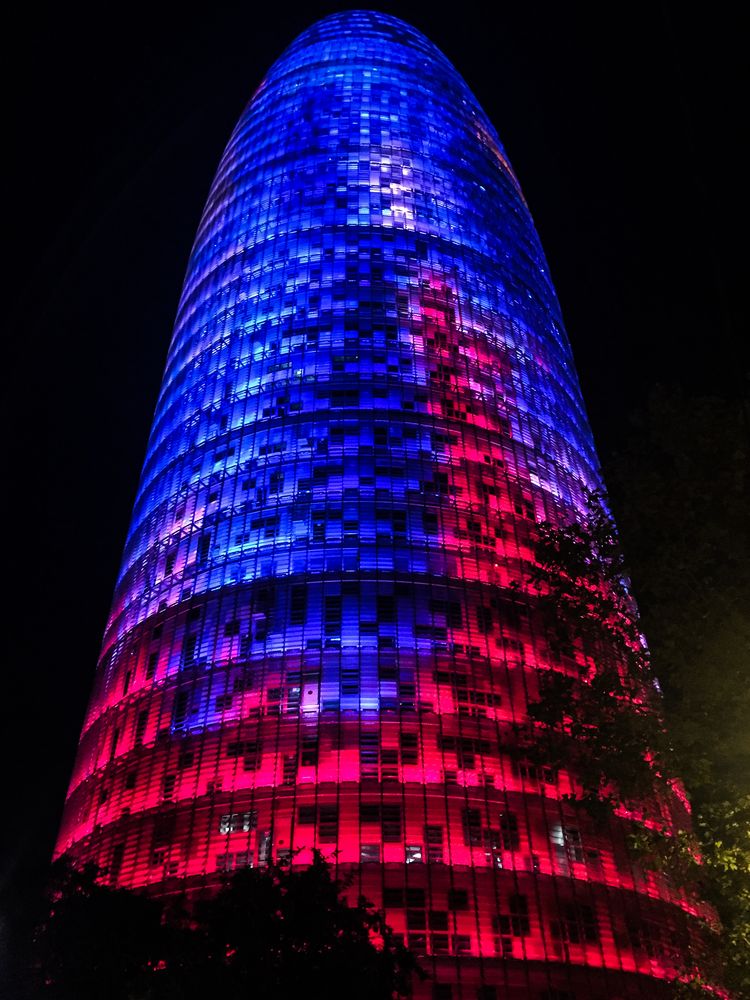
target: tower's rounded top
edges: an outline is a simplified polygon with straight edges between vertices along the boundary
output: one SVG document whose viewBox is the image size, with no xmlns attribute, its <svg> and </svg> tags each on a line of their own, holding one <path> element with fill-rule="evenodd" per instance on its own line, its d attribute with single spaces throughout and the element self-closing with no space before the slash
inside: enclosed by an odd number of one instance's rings
<svg viewBox="0 0 750 1000">
<path fill-rule="evenodd" d="M 421 49 L 426 53 L 442 55 L 437 48 L 424 34 L 407 22 L 399 18 L 379 11 L 360 9 L 342 11 L 325 17 L 313 24 L 299 35 L 289 48 L 312 41 L 336 39 L 343 42 L 349 40 L 380 40 Z"/>
<path fill-rule="evenodd" d="M 347 10 L 324 17 L 302 32 L 287 48 L 274 65 L 269 76 L 283 72 L 290 62 L 297 65 L 317 62 L 316 52 L 325 51 L 324 60 L 329 61 L 332 52 L 348 60 L 359 57 L 372 59 L 374 63 L 390 59 L 397 62 L 404 49 L 409 51 L 408 62 L 421 63 L 425 69 L 430 66 L 466 86 L 457 71 L 446 57 L 422 32 L 403 20 L 382 12 L 370 10 Z"/>
</svg>

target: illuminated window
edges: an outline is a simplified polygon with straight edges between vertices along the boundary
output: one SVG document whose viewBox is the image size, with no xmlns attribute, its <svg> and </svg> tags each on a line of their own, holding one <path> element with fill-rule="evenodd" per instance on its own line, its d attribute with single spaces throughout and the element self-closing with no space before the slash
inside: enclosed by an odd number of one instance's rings
<svg viewBox="0 0 750 1000">
<path fill-rule="evenodd" d="M 232 813 L 221 815 L 219 822 L 219 833 L 226 834 L 240 832 L 248 832 L 255 828 L 257 820 L 256 812 L 249 811 L 242 813 Z"/>
</svg>

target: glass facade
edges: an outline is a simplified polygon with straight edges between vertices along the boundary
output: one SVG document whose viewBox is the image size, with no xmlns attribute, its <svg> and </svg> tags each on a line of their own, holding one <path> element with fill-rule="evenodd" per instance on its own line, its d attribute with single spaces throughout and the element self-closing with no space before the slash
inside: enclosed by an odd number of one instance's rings
<svg viewBox="0 0 750 1000">
<path fill-rule="evenodd" d="M 219 165 L 191 256 L 126 547 L 56 850 L 102 864 L 113 883 L 165 893 L 216 882 L 227 871 L 288 856 L 305 865 L 317 847 L 375 903 L 435 977 L 418 994 L 457 1000 L 657 997 L 678 968 L 690 920 L 685 899 L 630 864 L 623 824 L 596 830 L 564 803 L 576 777 L 526 762 L 513 744 L 540 671 L 556 664 L 527 581 L 535 521 L 563 523 L 583 509 L 584 488 L 600 486 L 597 460 L 549 271 L 523 195 L 495 131 L 457 71 L 420 32 L 382 13 L 350 12 L 324 19 L 299 37 L 272 67 L 240 119 Z"/>
</svg>

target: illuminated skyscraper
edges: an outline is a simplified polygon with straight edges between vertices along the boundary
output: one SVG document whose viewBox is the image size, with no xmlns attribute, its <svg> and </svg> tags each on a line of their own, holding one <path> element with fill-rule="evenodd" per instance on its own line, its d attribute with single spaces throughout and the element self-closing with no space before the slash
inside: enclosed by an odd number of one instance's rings
<svg viewBox="0 0 750 1000">
<path fill-rule="evenodd" d="M 404 23 L 379 13 L 349 12 L 327 18 L 300 36 L 273 66 L 236 126 L 218 169 L 191 256 L 121 569 L 57 849 L 99 863 L 117 883 L 165 893 L 217 881 L 220 873 L 295 853 L 293 863 L 308 864 L 315 846 L 349 872 L 437 978 L 422 989 L 445 999 L 655 997 L 678 966 L 687 906 L 631 867 L 621 828 L 607 834 L 585 825 L 561 798 L 574 787 L 572 776 L 525 762 L 513 742 L 538 674 L 554 660 L 527 581 L 535 521 L 566 522 L 583 509 L 584 488 L 600 485 L 596 455 L 548 267 L 519 185 L 491 124 L 456 71 L 425 37 Z"/>
</svg>

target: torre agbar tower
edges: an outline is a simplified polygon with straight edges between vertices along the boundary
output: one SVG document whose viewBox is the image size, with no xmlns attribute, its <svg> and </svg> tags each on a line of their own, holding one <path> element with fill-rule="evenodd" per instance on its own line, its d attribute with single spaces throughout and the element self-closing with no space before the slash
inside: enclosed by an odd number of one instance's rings
<svg viewBox="0 0 750 1000">
<path fill-rule="evenodd" d="M 416 993 L 445 1000 L 570 1000 L 660 997 L 679 968 L 689 918 L 687 902 L 628 861 L 625 819 L 598 830 L 565 802 L 576 776 L 525 761 L 513 739 L 544 670 L 557 669 L 528 579 L 535 522 L 567 523 L 584 511 L 584 489 L 600 486 L 598 463 L 553 285 L 526 203 L 494 129 L 454 67 L 421 33 L 380 12 L 349 12 L 326 18 L 301 35 L 274 64 L 243 113 L 220 162 L 192 251 L 125 551 L 56 851 L 101 865 L 111 883 L 165 895 L 220 884 L 224 872 L 286 858 L 306 866 L 316 847 L 377 906 L 433 976 Z"/>
</svg>

